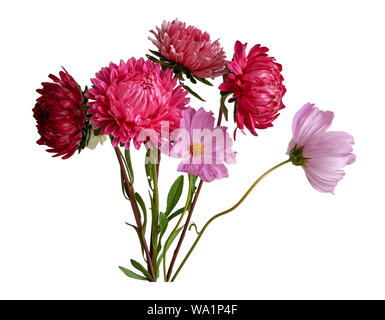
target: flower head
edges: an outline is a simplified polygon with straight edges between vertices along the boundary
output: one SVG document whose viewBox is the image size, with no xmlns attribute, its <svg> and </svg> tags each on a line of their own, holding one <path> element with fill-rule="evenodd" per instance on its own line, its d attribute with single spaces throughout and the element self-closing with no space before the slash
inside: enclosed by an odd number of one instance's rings
<svg viewBox="0 0 385 320">
<path fill-rule="evenodd" d="M 238 128 L 243 130 L 245 126 L 253 135 L 257 135 L 255 129 L 265 129 L 274 125 L 271 123 L 279 116 L 278 111 L 285 107 L 282 101 L 282 98 L 286 91 L 286 87 L 282 84 L 283 78 L 281 74 L 282 68 L 280 64 L 276 63 L 274 58 L 267 55 L 268 48 L 255 45 L 246 56 L 246 45 L 238 41 L 235 44 L 233 61 L 227 63 L 227 66 L 231 73 L 227 75 L 225 82 L 220 85 L 220 90 L 224 92 L 233 92 L 233 99 L 236 99 L 236 111 L 235 118 Z"/>
<path fill-rule="evenodd" d="M 46 145 L 50 148 L 46 152 L 55 153 L 54 157 L 62 156 L 63 160 L 72 156 L 78 148 L 83 136 L 82 132 L 86 124 L 86 118 L 84 110 L 82 109 L 83 99 L 82 91 L 79 86 L 70 74 L 65 69 L 59 73 L 60 79 L 52 74 L 48 77 L 54 82 L 42 82 L 42 88 L 37 90 L 40 95 L 33 110 L 34 116 L 37 122 L 37 128 L 41 138 L 36 142 L 40 145 Z"/>
<path fill-rule="evenodd" d="M 289 154 L 293 164 L 302 166 L 311 185 L 317 190 L 321 192 L 328 192 L 333 193 L 338 182 L 343 178 L 344 174 L 343 168 L 347 165 L 352 163 L 356 160 L 356 155 L 352 153 L 353 149 L 354 140 L 352 136 L 344 132 L 334 131 L 327 131 L 331 124 L 334 116 L 333 112 L 327 111 L 321 111 L 312 104 L 306 104 L 298 111 L 293 120 L 292 128 L 293 136 L 288 148 L 287 154 Z"/>
<path fill-rule="evenodd" d="M 171 140 L 174 140 L 170 150 L 168 145 L 162 145 L 162 151 L 173 157 L 184 158 L 178 167 L 178 171 L 185 172 L 194 175 L 199 176 L 203 181 L 208 182 L 218 179 L 228 177 L 228 171 L 224 163 L 230 164 L 235 163 L 236 152 L 232 151 L 232 141 L 227 132 L 227 128 L 222 126 L 214 127 L 214 118 L 212 112 L 206 112 L 202 107 L 197 111 L 192 108 L 188 108 L 182 112 L 183 117 L 179 129 L 172 133 Z"/>
<path fill-rule="evenodd" d="M 176 20 L 169 22 L 164 21 L 160 28 L 156 26 L 156 31 L 152 30 L 150 32 L 154 34 L 155 39 L 149 38 L 157 47 L 162 56 L 168 60 L 181 65 L 189 70 L 191 74 L 199 78 L 213 78 L 222 75 L 226 72 L 225 65 L 225 54 L 218 40 L 211 42 L 210 36 L 207 32 L 203 32 L 195 27 L 191 26 L 186 27 L 185 23 Z"/>
<path fill-rule="evenodd" d="M 86 96 L 90 99 L 88 113 L 92 115 L 90 122 L 95 130 L 101 128 L 100 135 L 113 135 L 113 146 L 123 143 L 128 150 L 132 139 L 137 150 L 144 141 L 142 133 L 147 132 L 152 142 L 159 145 L 161 128 L 162 124 L 167 122 L 171 131 L 179 126 L 181 112 L 189 101 L 186 97 L 187 93 L 181 85 L 177 86 L 177 79 L 173 77 L 172 70 L 161 70 L 160 65 L 143 59 L 130 58 L 127 62 L 121 61 L 119 65 L 112 63 L 100 71 L 92 81 L 94 87 L 87 92 Z"/>
</svg>

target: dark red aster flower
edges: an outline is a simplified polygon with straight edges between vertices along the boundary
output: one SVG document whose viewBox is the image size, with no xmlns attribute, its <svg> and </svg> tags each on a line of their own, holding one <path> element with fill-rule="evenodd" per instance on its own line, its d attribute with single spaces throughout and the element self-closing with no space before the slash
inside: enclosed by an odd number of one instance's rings
<svg viewBox="0 0 385 320">
<path fill-rule="evenodd" d="M 33 110 L 34 116 L 37 122 L 37 128 L 41 138 L 36 142 L 40 145 L 44 145 L 48 146 L 47 152 L 55 153 L 54 157 L 63 156 L 62 158 L 66 159 L 70 157 L 74 154 L 83 138 L 82 130 L 86 125 L 86 117 L 85 112 L 82 108 L 83 100 L 82 92 L 79 86 L 70 74 L 65 69 L 59 73 L 60 79 L 52 74 L 48 77 L 54 82 L 42 82 L 43 88 L 36 91 L 41 95 L 37 100 L 36 104 Z"/>
<path fill-rule="evenodd" d="M 233 61 L 227 63 L 227 67 L 232 72 L 227 75 L 225 82 L 220 85 L 220 90 L 224 92 L 233 92 L 233 99 L 236 99 L 236 109 L 235 118 L 238 128 L 243 130 L 245 126 L 253 135 L 257 135 L 255 129 L 264 129 L 273 126 L 272 122 L 279 116 L 278 110 L 285 108 L 282 98 L 286 91 L 286 87 L 282 84 L 283 78 L 281 74 L 282 68 L 280 64 L 276 63 L 274 58 L 267 55 L 268 48 L 255 45 L 246 56 L 246 45 L 238 41 L 235 44 Z"/>
</svg>

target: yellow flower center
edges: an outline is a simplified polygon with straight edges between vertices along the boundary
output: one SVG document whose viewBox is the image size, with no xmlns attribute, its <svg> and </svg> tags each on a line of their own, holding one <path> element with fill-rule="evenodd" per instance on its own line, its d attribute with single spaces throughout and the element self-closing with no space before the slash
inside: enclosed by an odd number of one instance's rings
<svg viewBox="0 0 385 320">
<path fill-rule="evenodd" d="M 192 143 L 190 146 L 190 154 L 193 156 L 199 156 L 203 154 L 203 144 L 201 143 Z"/>
</svg>

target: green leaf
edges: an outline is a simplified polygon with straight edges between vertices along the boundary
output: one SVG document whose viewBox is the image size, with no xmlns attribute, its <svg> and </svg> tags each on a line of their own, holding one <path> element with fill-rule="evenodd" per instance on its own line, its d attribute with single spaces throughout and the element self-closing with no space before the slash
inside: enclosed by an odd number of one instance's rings
<svg viewBox="0 0 385 320">
<path fill-rule="evenodd" d="M 168 226 L 168 221 L 167 216 L 163 213 L 161 211 L 160 216 L 160 237 L 161 239 L 166 230 Z"/>
<path fill-rule="evenodd" d="M 135 194 L 135 198 L 141 209 L 144 217 L 143 222 L 143 236 L 146 232 L 147 220 L 147 212 L 146 207 L 144 201 L 140 195 L 140 194 L 136 192 Z"/>
<path fill-rule="evenodd" d="M 144 249 L 143 244 L 141 240 L 141 236 L 138 228 L 135 226 L 131 224 L 126 222 L 126 225 L 130 226 L 136 231 L 139 241 L 140 244 L 143 257 L 144 258 L 145 258 L 144 253 Z"/>
<path fill-rule="evenodd" d="M 227 95 L 222 95 L 220 101 L 220 107 L 222 111 L 226 121 L 228 121 L 228 110 L 225 104 L 225 103 L 227 97 Z"/>
<path fill-rule="evenodd" d="M 135 273 L 132 271 L 121 266 L 119 266 L 119 269 L 127 276 L 131 278 L 137 279 L 140 280 L 145 280 L 147 281 L 148 279 Z"/>
<path fill-rule="evenodd" d="M 131 185 L 132 184 L 134 183 L 134 173 L 131 160 L 130 151 L 129 149 L 125 149 L 124 154 L 124 156 L 128 173 L 129 175 Z"/>
<path fill-rule="evenodd" d="M 154 174 L 153 165 L 151 157 L 151 149 L 148 149 L 146 153 L 145 165 L 145 169 L 148 182 L 149 186 L 152 191 L 154 191 Z"/>
<path fill-rule="evenodd" d="M 183 85 L 183 88 L 186 90 L 195 97 L 200 100 L 204 102 L 206 101 L 201 97 L 189 87 L 187 85 Z"/>
<path fill-rule="evenodd" d="M 167 199 L 167 203 L 166 216 L 168 216 L 175 207 L 178 202 L 180 199 L 183 190 L 184 180 L 184 176 L 180 175 L 175 181 L 171 187 L 168 194 Z"/>
<path fill-rule="evenodd" d="M 154 57 L 148 54 L 146 54 L 146 57 L 150 60 L 154 62 L 159 63 L 160 61 Z"/>
<path fill-rule="evenodd" d="M 124 176 L 122 170 L 120 171 L 121 175 L 121 184 L 122 192 L 124 196 L 128 201 L 129 199 L 127 188 L 125 182 Z"/>
<path fill-rule="evenodd" d="M 168 216 L 168 220 L 169 222 L 174 218 L 178 216 L 184 211 L 184 207 L 183 207 L 179 209 L 172 214 Z"/>
<path fill-rule="evenodd" d="M 209 86 L 213 86 L 213 84 L 211 82 L 204 78 L 200 78 L 196 77 L 196 81 L 197 80 Z"/>
<path fill-rule="evenodd" d="M 153 50 L 149 49 L 149 50 L 153 55 L 163 58 L 163 56 L 160 52 Z"/>
<path fill-rule="evenodd" d="M 153 281 L 153 279 L 149 272 L 138 262 L 132 259 L 130 260 L 132 265 L 132 266 L 143 273 L 149 281 Z"/>
<path fill-rule="evenodd" d="M 164 254 L 164 252 L 167 252 L 169 248 L 172 244 L 180 232 L 184 227 L 183 225 L 182 227 L 181 227 L 174 232 L 176 233 L 171 234 L 169 241 L 165 243 L 165 245 L 164 249 L 162 253 L 159 257 L 157 261 L 157 266 L 158 268 L 163 258 Z"/>
</svg>

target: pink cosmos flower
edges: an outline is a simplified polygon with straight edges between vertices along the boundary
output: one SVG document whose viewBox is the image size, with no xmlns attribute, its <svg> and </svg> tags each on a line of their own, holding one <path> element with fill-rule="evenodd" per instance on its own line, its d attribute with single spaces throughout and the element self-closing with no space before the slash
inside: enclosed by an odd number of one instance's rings
<svg viewBox="0 0 385 320">
<path fill-rule="evenodd" d="M 173 77 L 172 70 L 161 70 L 160 65 L 143 59 L 130 58 L 127 62 L 121 61 L 119 65 L 112 63 L 100 71 L 92 81 L 94 87 L 87 92 L 86 96 L 90 99 L 88 113 L 92 115 L 90 122 L 94 124 L 94 129 L 102 128 L 101 135 L 113 135 L 113 146 L 117 146 L 122 142 L 127 150 L 130 145 L 132 139 L 137 150 L 143 141 L 143 133 L 147 132 L 151 141 L 158 145 L 160 144 L 160 135 L 162 123 L 167 123 L 171 131 L 179 127 L 181 112 L 189 101 L 187 93 L 181 85 L 177 86 L 177 79 Z"/>
<path fill-rule="evenodd" d="M 155 39 L 149 38 L 157 47 L 160 53 L 167 59 L 183 66 L 189 70 L 192 75 L 201 78 L 213 78 L 222 75 L 226 72 L 225 66 L 226 60 L 225 54 L 218 40 L 211 42 L 209 34 L 191 26 L 186 27 L 185 23 L 176 20 L 169 22 L 164 21 L 160 28 L 156 26 L 156 31 L 152 30 L 150 32 L 154 34 Z"/>
<path fill-rule="evenodd" d="M 279 116 L 278 111 L 285 107 L 282 101 L 282 98 L 286 91 L 286 89 L 282 82 L 284 80 L 281 74 L 282 68 L 280 64 L 276 63 L 274 58 L 267 55 L 268 48 L 255 45 L 246 56 L 246 48 L 247 44 L 243 44 L 238 40 L 235 45 L 233 61 L 227 63 L 227 66 L 231 73 L 227 75 L 225 82 L 220 85 L 220 90 L 224 92 L 233 92 L 233 98 L 236 99 L 236 110 L 235 119 L 238 127 L 243 131 L 244 125 L 253 135 L 257 135 L 255 129 L 265 129 L 274 125 L 271 123 Z"/>
<path fill-rule="evenodd" d="M 289 154 L 293 164 L 302 166 L 309 181 L 314 188 L 321 192 L 328 192 L 333 193 L 338 182 L 343 178 L 344 174 L 343 168 L 347 165 L 352 163 L 356 160 L 356 155 L 352 153 L 353 149 L 354 140 L 352 136 L 344 132 L 332 131 L 327 132 L 332 122 L 334 116 L 333 112 L 327 111 L 321 111 L 312 104 L 306 104 L 298 111 L 293 120 L 292 128 L 293 134 L 293 138 L 289 144 L 287 154 Z"/>
<path fill-rule="evenodd" d="M 183 117 L 180 124 L 180 128 L 172 133 L 171 138 L 174 141 L 169 151 L 169 146 L 164 144 L 162 147 L 162 151 L 173 157 L 183 158 L 183 160 L 179 165 L 177 170 L 183 172 L 198 176 L 205 182 L 210 182 L 216 179 L 220 179 L 228 177 L 228 171 L 224 163 L 231 164 L 235 163 L 236 152 L 232 151 L 232 141 L 227 132 L 227 128 L 222 126 L 214 127 L 214 118 L 212 112 L 206 112 L 202 107 L 197 111 L 190 107 L 182 112 Z"/>
<path fill-rule="evenodd" d="M 55 153 L 54 157 L 62 156 L 63 159 L 70 158 L 78 148 L 83 136 L 82 132 L 86 125 L 86 115 L 82 108 L 83 98 L 82 92 L 79 86 L 70 74 L 65 69 L 59 73 L 60 79 L 52 74 L 48 76 L 54 82 L 42 82 L 43 88 L 36 90 L 40 95 L 33 110 L 34 116 L 37 122 L 37 128 L 41 138 L 36 142 L 40 145 L 46 145 L 50 148 L 46 152 Z"/>
</svg>

